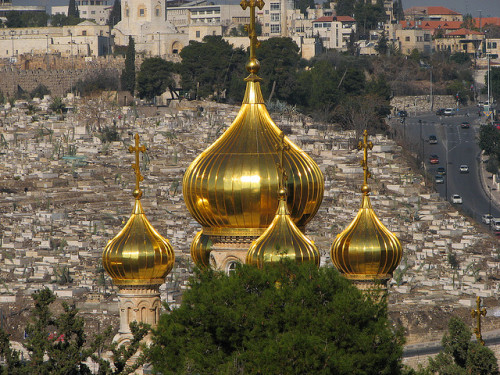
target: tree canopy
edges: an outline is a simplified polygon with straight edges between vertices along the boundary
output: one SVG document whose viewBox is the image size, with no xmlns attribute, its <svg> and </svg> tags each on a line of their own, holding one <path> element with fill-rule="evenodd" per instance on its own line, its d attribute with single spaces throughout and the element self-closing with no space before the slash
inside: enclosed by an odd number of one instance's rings
<svg viewBox="0 0 500 375">
<path fill-rule="evenodd" d="M 107 21 L 107 25 L 114 27 L 117 23 L 121 21 L 121 1 L 119 0 L 115 0 L 111 11 L 109 17 Z"/>
<path fill-rule="evenodd" d="M 175 83 L 172 74 L 175 71 L 174 64 L 159 57 L 152 57 L 144 60 L 140 67 L 140 71 L 137 76 L 137 91 L 140 98 L 144 98 L 151 100 L 155 97 L 161 95 L 167 89 L 174 90 Z"/>
<path fill-rule="evenodd" d="M 126 53 L 125 62 L 125 66 L 122 72 L 121 77 L 121 81 L 122 89 L 129 91 L 133 96 L 134 94 L 136 81 L 135 58 L 135 45 L 133 37 L 129 35 L 129 42 Z"/>
<path fill-rule="evenodd" d="M 39 27 L 46 27 L 49 18 L 48 14 L 44 12 L 30 11 L 25 11 L 21 12 L 17 11 L 9 11 L 6 15 L 7 21 L 6 19 L 5 26 L 9 28 L 16 28 Z"/>
<path fill-rule="evenodd" d="M 397 374 L 401 372 L 402 338 L 400 331 L 396 334 L 388 320 L 386 303 L 362 293 L 354 287 L 333 268 L 323 267 L 319 269 L 313 265 L 298 265 L 292 262 L 283 262 L 262 270 L 246 265 L 242 266 L 228 276 L 211 270 L 197 271 L 184 295 L 181 306 L 167 314 L 162 315 L 157 329 L 153 331 L 153 343 L 146 354 L 155 371 L 167 374 L 275 374 Z"/>
</svg>

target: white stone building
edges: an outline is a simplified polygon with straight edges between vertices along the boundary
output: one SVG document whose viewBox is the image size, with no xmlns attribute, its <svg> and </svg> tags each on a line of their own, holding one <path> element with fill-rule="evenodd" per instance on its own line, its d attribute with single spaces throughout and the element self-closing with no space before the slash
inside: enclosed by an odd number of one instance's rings
<svg viewBox="0 0 500 375">
<path fill-rule="evenodd" d="M 100 25 L 106 25 L 108 19 L 112 9 L 113 4 L 113 0 L 76 0 L 76 4 L 78 8 L 80 14 L 80 18 L 91 20 L 95 22 Z M 51 15 L 60 14 L 68 15 L 68 4 L 63 6 L 51 6 Z"/>
<path fill-rule="evenodd" d="M 312 22 L 314 35 L 319 35 L 325 48 L 332 49 L 346 50 L 352 33 L 356 33 L 357 24 L 354 18 L 347 16 L 324 16 L 317 19 Z"/>
</svg>

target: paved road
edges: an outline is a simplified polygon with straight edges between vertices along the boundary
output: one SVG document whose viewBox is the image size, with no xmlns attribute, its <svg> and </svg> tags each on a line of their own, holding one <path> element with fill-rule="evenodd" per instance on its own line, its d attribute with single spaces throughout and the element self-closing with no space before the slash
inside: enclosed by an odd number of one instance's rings
<svg viewBox="0 0 500 375">
<path fill-rule="evenodd" d="M 458 206 L 464 213 L 480 222 L 481 215 L 490 212 L 490 200 L 488 192 L 485 192 L 482 186 L 479 173 L 480 151 L 476 140 L 479 130 L 479 120 L 476 107 L 471 107 L 460 110 L 456 116 L 444 117 L 437 116 L 433 113 L 426 113 L 407 118 L 404 124 L 392 121 L 397 127 L 398 131 L 418 154 L 423 156 L 423 166 L 432 178 L 437 174 L 437 167 L 445 167 L 446 171 L 444 178 L 444 184 L 436 184 L 436 188 L 440 195 L 450 201 L 453 194 L 459 194 L 463 199 L 463 204 Z M 433 165 L 429 163 L 429 157 L 432 153 L 439 156 L 439 164 Z M 500 211 L 493 202 L 491 206 L 491 212 L 494 217 L 500 217 Z M 436 135 L 438 140 L 438 144 L 429 144 L 428 139 L 431 134 Z M 463 164 L 469 165 L 469 173 L 460 173 L 459 167 Z M 460 125 L 464 120 L 471 124 L 470 129 L 463 129 Z M 465 116 L 468 111 L 471 117 Z"/>
</svg>

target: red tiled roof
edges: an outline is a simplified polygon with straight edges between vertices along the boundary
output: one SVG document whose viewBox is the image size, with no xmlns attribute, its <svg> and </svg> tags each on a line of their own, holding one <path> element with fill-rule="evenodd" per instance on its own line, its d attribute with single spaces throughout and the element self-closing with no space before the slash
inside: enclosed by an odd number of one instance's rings
<svg viewBox="0 0 500 375">
<path fill-rule="evenodd" d="M 427 8 L 427 13 L 430 15 L 460 15 L 460 13 L 458 13 L 450 9 L 440 6 L 430 6 L 428 7 Z"/>
<path fill-rule="evenodd" d="M 500 17 L 484 17 L 481 19 L 481 23 L 479 18 L 474 18 L 475 25 L 479 28 L 480 22 L 482 27 L 483 27 L 486 25 L 495 25 L 500 26 Z"/>
<path fill-rule="evenodd" d="M 313 21 L 314 22 L 331 22 L 335 21 L 344 22 L 355 22 L 355 19 L 349 16 L 323 16 Z"/>
<path fill-rule="evenodd" d="M 478 31 L 462 28 L 458 30 L 456 30 L 446 34 L 446 36 L 456 36 L 475 35 L 482 35 L 484 34 Z"/>
</svg>

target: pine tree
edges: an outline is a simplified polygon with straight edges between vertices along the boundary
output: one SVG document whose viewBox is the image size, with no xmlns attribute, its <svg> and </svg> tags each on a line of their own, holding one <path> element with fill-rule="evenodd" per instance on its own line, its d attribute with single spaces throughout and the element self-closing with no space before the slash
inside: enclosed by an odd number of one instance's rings
<svg viewBox="0 0 500 375">
<path fill-rule="evenodd" d="M 117 23 L 121 21 L 121 4 L 120 0 L 115 0 L 111 11 L 107 22 L 107 25 L 114 27 Z"/>
<path fill-rule="evenodd" d="M 75 0 L 71 0 L 69 1 L 68 10 L 68 17 L 80 18 L 78 17 L 80 17 L 78 8 Z"/>
<path fill-rule="evenodd" d="M 135 45 L 133 37 L 129 35 L 129 42 L 128 47 L 126 53 L 125 63 L 125 67 L 122 71 L 121 80 L 122 89 L 129 91 L 133 96 L 134 94 L 136 81 L 135 62 Z"/>
</svg>

